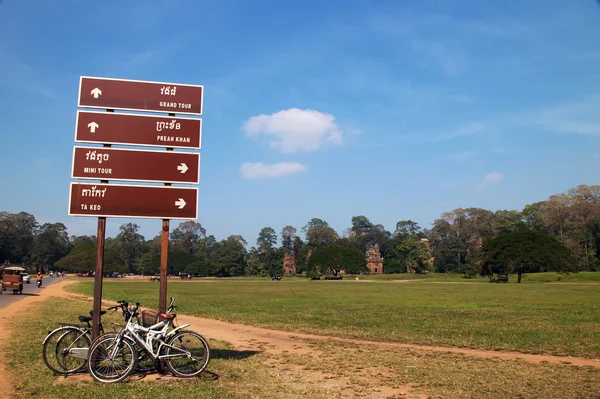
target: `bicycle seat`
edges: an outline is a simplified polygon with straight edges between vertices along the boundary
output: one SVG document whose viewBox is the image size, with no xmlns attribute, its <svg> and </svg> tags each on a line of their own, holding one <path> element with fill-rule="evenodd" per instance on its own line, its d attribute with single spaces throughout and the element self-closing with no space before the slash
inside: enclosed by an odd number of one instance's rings
<svg viewBox="0 0 600 399">
<path fill-rule="evenodd" d="M 81 315 L 79 317 L 80 322 L 89 322 L 93 320 L 93 317 L 89 316 L 85 316 Z"/>
<path fill-rule="evenodd" d="M 102 310 L 101 310 L 100 313 L 100 315 L 103 315 L 107 312 Z M 93 310 L 91 310 L 90 313 L 91 316 L 93 316 Z"/>
<path fill-rule="evenodd" d="M 176 317 L 176 314 L 160 313 L 159 316 L 159 320 L 160 318 L 168 320 L 173 319 Z"/>
</svg>

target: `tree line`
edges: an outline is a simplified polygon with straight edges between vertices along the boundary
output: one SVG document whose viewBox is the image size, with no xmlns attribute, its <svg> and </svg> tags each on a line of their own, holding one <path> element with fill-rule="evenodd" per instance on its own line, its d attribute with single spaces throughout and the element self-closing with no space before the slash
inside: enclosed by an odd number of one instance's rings
<svg viewBox="0 0 600 399">
<path fill-rule="evenodd" d="M 254 245 L 249 248 L 246 240 L 241 235 L 233 235 L 219 241 L 196 221 L 181 222 L 170 234 L 169 251 L 169 273 L 176 274 L 182 272 L 206 276 L 281 275 L 285 255 L 293 256 L 298 272 L 311 272 L 323 265 L 335 273 L 343 269 L 348 273 L 362 273 L 366 269 L 365 252 L 371 246 L 378 243 L 385 273 L 400 273 L 410 271 L 426 273 L 431 271 L 461 273 L 467 276 L 518 273 L 546 270 L 575 271 L 600 270 L 600 186 L 579 185 L 565 193 L 552 195 L 546 200 L 527 205 L 521 210 L 504 210 L 492 211 L 480 208 L 460 208 L 444 213 L 434 221 L 430 229 L 424 229 L 411 219 L 398 221 L 393 232 L 361 215 L 352 217 L 351 226 L 340 234 L 324 220 L 314 217 L 298 231 L 294 226 L 285 226 L 279 233 L 271 227 L 262 228 Z M 9 262 L 76 272 L 87 272 L 95 269 L 95 236 L 69 236 L 63 223 L 46 223 L 40 226 L 33 215 L 23 212 L 16 214 L 0 211 L 0 263 Z M 159 272 L 161 240 L 160 233 L 149 241 L 139 233 L 139 226 L 134 223 L 122 224 L 116 237 L 107 238 L 105 246 L 105 271 L 112 272 L 155 274 Z"/>
</svg>

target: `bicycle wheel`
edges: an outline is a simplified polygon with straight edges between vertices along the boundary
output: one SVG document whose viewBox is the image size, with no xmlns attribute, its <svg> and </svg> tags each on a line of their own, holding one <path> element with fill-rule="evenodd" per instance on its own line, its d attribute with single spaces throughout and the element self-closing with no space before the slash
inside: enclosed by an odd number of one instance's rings
<svg viewBox="0 0 600 399">
<path fill-rule="evenodd" d="M 126 339 L 117 340 L 114 334 L 108 333 L 99 336 L 93 341 L 88 354 L 88 369 L 93 378 L 98 381 L 106 383 L 119 382 L 125 379 L 135 368 L 137 355 L 134 346 Z"/>
<path fill-rule="evenodd" d="M 201 335 L 191 331 L 183 331 L 176 334 L 167 342 L 167 346 L 164 354 L 177 357 L 167 357 L 165 360 L 167 367 L 172 371 L 175 376 L 186 378 L 198 375 L 205 370 L 209 363 L 210 359 L 210 349 L 208 343 Z"/>
<path fill-rule="evenodd" d="M 157 369 L 157 359 L 153 358 L 151 354 L 143 347 L 134 340 L 129 337 L 125 336 L 124 339 L 128 339 L 132 346 L 133 345 L 136 352 L 136 362 L 134 372 L 146 373 Z M 104 336 L 109 336 L 116 337 L 118 332 L 108 332 Z M 154 350 L 156 351 L 158 348 L 158 344 L 154 344 Z"/>
<path fill-rule="evenodd" d="M 87 330 L 83 330 L 77 331 L 71 330 L 62 335 L 57 341 L 56 352 L 57 361 L 65 371 L 65 374 L 74 373 L 84 370 L 86 366 L 89 348 L 91 343 L 91 333 Z"/>
<path fill-rule="evenodd" d="M 77 334 L 85 334 L 85 330 L 72 326 L 65 326 L 56 329 L 49 333 L 44 340 L 42 353 L 44 362 L 49 369 L 58 374 L 68 374 L 79 370 L 79 368 L 72 370 L 68 369 L 60 360 L 63 354 L 59 355 L 58 342 L 65 335 L 70 333 Z M 87 337 L 87 340 L 83 340 L 81 346 L 85 347 L 85 345 L 89 346 L 90 337 Z"/>
</svg>

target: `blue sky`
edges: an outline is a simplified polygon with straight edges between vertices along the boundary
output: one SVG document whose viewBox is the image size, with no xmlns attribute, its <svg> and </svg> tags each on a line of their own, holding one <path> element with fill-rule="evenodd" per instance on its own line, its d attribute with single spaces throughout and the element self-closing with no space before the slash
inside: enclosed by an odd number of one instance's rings
<svg viewBox="0 0 600 399">
<path fill-rule="evenodd" d="M 394 0 L 348 1 L 104 1 L 100 2 L 0 0 L 0 123 L 2 188 L 0 192 L 0 210 L 31 212 L 42 222 L 62 221 L 72 234 L 96 234 L 96 218 L 66 216 L 79 79 L 80 75 L 199 84 L 205 87 L 198 222 L 219 239 L 241 233 L 252 245 L 261 227 L 271 226 L 278 232 L 288 223 L 300 229 L 313 216 L 327 220 L 341 235 L 354 215 L 363 215 L 393 231 L 397 221 L 411 218 L 427 228 L 442 212 L 461 207 L 522 210 L 523 206 L 580 184 L 599 184 L 600 148 L 600 4 L 593 0 L 511 2 Z M 123 222 L 136 221 L 148 240 L 160 232 L 160 220 L 110 218 L 107 223 L 107 235 L 114 236 Z"/>
</svg>

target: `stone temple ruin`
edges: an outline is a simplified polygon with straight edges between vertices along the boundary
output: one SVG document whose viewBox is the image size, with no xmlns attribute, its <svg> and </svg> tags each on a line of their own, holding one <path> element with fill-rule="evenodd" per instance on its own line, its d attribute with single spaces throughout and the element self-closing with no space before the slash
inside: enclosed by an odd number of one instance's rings
<svg viewBox="0 0 600 399">
<path fill-rule="evenodd" d="M 295 258 L 293 253 L 286 253 L 284 259 L 284 266 L 283 264 L 284 275 L 296 275 L 296 269 Z"/>
<path fill-rule="evenodd" d="M 379 246 L 378 244 L 374 244 L 367 248 L 366 254 L 367 258 L 367 266 L 369 270 L 369 274 L 383 274 L 383 259 L 381 256 Z"/>
</svg>

